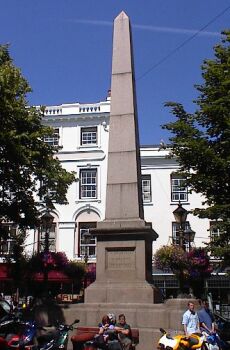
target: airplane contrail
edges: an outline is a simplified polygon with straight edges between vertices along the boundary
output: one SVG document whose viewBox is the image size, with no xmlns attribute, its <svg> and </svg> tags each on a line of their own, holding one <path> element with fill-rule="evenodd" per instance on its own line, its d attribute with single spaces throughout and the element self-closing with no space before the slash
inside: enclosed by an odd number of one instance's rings
<svg viewBox="0 0 230 350">
<path fill-rule="evenodd" d="M 198 30 L 189 29 L 181 28 L 164 27 L 147 25 L 142 25 L 134 24 L 133 27 L 138 29 L 151 31 L 158 32 L 162 32 L 184 34 L 194 34 L 198 32 Z M 222 34 L 218 32 L 205 31 L 201 31 L 199 34 L 199 35 L 208 36 L 219 36 Z"/>
<path fill-rule="evenodd" d="M 157 32 L 167 33 L 178 34 L 195 34 L 199 31 L 197 30 L 182 28 L 165 27 L 148 25 L 134 24 L 131 26 L 135 29 L 148 31 Z M 113 26 L 113 22 L 100 20 L 96 20 L 76 19 L 69 19 L 68 21 L 73 23 L 82 24 L 86 24 L 100 26 Z M 217 37 L 221 35 L 222 34 L 218 32 L 206 31 L 201 31 L 197 34 L 200 36 L 212 36 Z"/>
</svg>

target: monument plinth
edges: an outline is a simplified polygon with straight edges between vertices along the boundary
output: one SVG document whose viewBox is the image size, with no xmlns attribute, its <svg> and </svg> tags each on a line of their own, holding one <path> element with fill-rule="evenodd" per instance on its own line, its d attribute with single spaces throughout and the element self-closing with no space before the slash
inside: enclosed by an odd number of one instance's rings
<svg viewBox="0 0 230 350">
<path fill-rule="evenodd" d="M 154 303 L 154 288 L 151 284 L 152 258 L 152 241 L 158 238 L 150 223 L 146 223 L 143 218 L 143 211 L 141 185 L 141 176 L 139 142 L 135 87 L 132 45 L 129 17 L 123 12 L 114 20 L 113 48 L 111 94 L 111 101 L 108 162 L 105 220 L 98 223 L 97 228 L 90 231 L 97 237 L 97 260 L 96 281 L 85 290 L 85 302 L 113 303 Z"/>
</svg>

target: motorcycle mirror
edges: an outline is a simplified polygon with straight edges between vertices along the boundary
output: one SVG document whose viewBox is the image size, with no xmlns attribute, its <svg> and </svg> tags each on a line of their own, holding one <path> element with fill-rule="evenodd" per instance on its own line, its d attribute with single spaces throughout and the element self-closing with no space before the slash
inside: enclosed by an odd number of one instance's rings
<svg viewBox="0 0 230 350">
<path fill-rule="evenodd" d="M 77 319 L 73 322 L 75 323 L 79 323 L 80 321 L 81 320 Z"/>
<path fill-rule="evenodd" d="M 166 331 L 162 328 L 160 328 L 160 331 L 162 334 L 166 334 Z"/>
</svg>

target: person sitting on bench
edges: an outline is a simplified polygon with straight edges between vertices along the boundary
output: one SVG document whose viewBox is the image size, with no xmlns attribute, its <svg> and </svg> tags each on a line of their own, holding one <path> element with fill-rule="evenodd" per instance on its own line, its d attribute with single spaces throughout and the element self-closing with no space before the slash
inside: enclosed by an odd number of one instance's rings
<svg viewBox="0 0 230 350">
<path fill-rule="evenodd" d="M 126 319 L 124 314 L 120 314 L 118 318 L 118 323 L 115 325 L 115 329 L 118 334 L 118 338 L 121 343 L 124 350 L 129 350 L 131 346 L 132 341 L 131 340 L 131 330 L 130 326 L 126 323 Z"/>
</svg>

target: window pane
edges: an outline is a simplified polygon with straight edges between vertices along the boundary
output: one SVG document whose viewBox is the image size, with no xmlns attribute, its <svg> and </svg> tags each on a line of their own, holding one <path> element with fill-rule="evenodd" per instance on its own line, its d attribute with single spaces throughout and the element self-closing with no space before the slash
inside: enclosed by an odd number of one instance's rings
<svg viewBox="0 0 230 350">
<path fill-rule="evenodd" d="M 59 129 L 54 129 L 54 131 L 53 135 L 48 135 L 44 137 L 44 142 L 52 146 L 58 146 L 59 144 Z"/>
<path fill-rule="evenodd" d="M 81 145 L 86 145 L 97 144 L 97 127 L 88 127 L 84 128 L 81 128 Z"/>
<path fill-rule="evenodd" d="M 220 235 L 221 234 L 219 228 L 217 227 L 215 222 L 210 222 L 210 238 L 212 241 L 218 238 Z"/>
<path fill-rule="evenodd" d="M 81 258 L 85 258 L 87 255 L 87 258 L 92 258 L 96 257 L 96 237 L 95 237 L 92 235 L 91 235 L 86 239 L 84 238 L 84 234 L 88 234 L 90 232 L 90 228 L 94 228 L 96 227 L 96 223 L 95 222 L 91 222 L 89 223 L 79 223 L 79 254 Z"/>
<path fill-rule="evenodd" d="M 11 224 L 4 224 L 3 222 L 2 227 L 2 229 L 6 236 L 0 238 L 0 256 L 3 257 L 8 256 L 12 256 L 15 244 L 16 244 L 15 237 L 17 230 L 15 226 Z"/>
<path fill-rule="evenodd" d="M 97 184 L 96 186 L 97 180 L 97 170 L 95 169 L 82 169 L 80 172 L 80 198 L 97 198 Z"/>
<path fill-rule="evenodd" d="M 171 200 L 173 201 L 180 202 L 178 201 L 184 202 L 188 201 L 188 190 L 186 185 L 186 181 L 184 178 L 176 177 L 179 175 L 172 175 L 171 178 Z"/>
<path fill-rule="evenodd" d="M 174 222 L 172 224 L 172 244 L 175 245 L 180 245 L 180 225 L 178 223 Z M 186 250 L 189 250 L 189 242 L 187 242 L 183 237 L 183 244 Z M 184 231 L 188 230 L 189 228 L 189 222 L 185 222 L 184 225 Z"/>
<path fill-rule="evenodd" d="M 142 194 L 143 202 L 151 202 L 152 198 L 151 191 L 151 175 L 142 175 Z"/>
<path fill-rule="evenodd" d="M 57 224 L 53 223 L 51 228 L 49 229 L 48 238 L 48 243 L 49 251 L 54 252 L 56 251 L 56 225 Z M 45 227 L 42 226 L 39 235 L 39 251 L 44 251 L 45 247 L 46 230 Z"/>
</svg>

